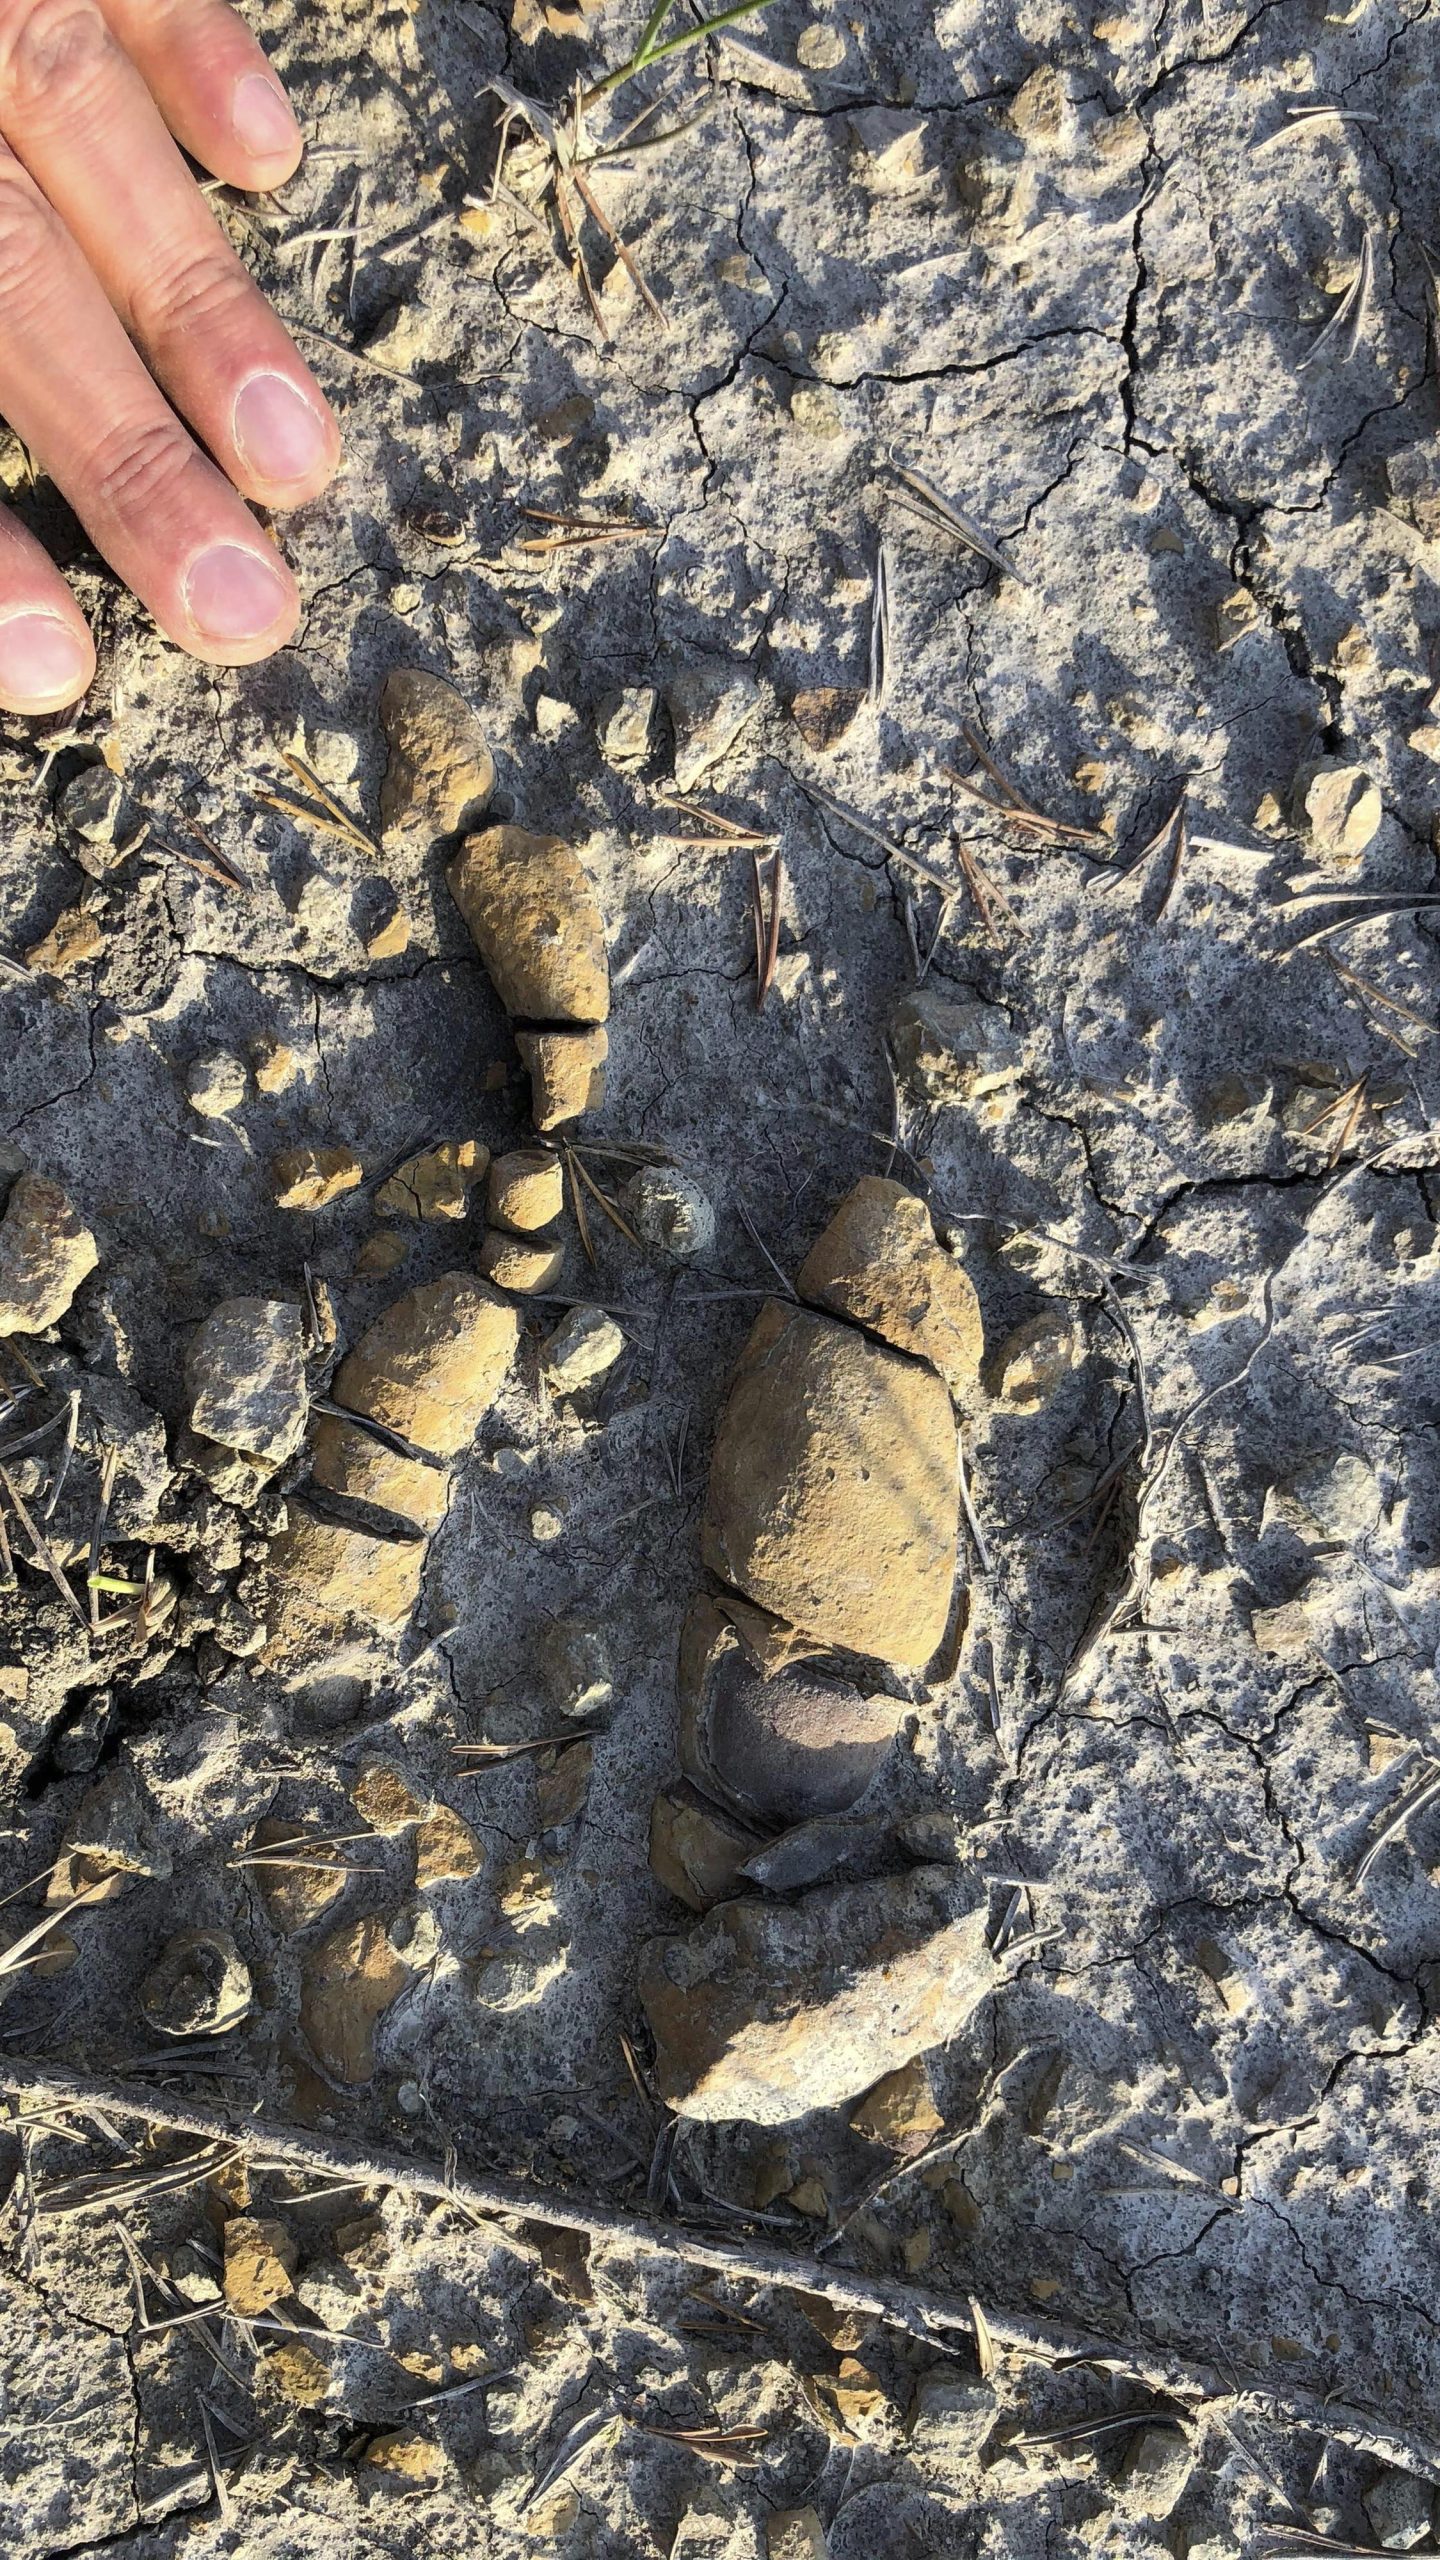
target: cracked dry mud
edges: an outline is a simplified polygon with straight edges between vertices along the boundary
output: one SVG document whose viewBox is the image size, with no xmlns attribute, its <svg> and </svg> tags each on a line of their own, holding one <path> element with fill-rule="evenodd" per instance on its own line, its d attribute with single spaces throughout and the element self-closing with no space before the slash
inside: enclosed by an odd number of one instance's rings
<svg viewBox="0 0 1440 2560">
<path fill-rule="evenodd" d="M 308 606 L 298 644 L 270 666 L 216 676 L 164 650 L 11 451 L 6 481 L 70 563 L 101 636 L 102 680 L 72 723 L 3 730 L 5 1018 L 0 1465 L 16 1581 L 0 1607 L 6 1925 L 35 1960 L 1 1975 L 0 2072 L 39 2062 L 553 2189 L 622 2214 L 608 2239 L 212 2152 L 176 2183 L 194 2140 L 72 2107 L 8 2133 L 0 2303 L 0 2537 L 8 2554 L 652 2553 L 690 2560 L 881 2560 L 1434 2548 L 1440 1802 L 1432 1801 L 1440 1536 L 1434 1457 L 1437 958 L 1426 911 L 1440 730 L 1440 425 L 1427 333 L 1438 43 L 1429 10 L 1382 0 L 839 8 L 783 0 L 591 108 L 599 149 L 654 95 L 658 117 L 588 175 L 667 321 L 585 214 L 593 312 L 570 272 L 534 139 L 516 129 L 496 199 L 493 79 L 551 108 L 628 57 L 642 12 L 272 4 L 255 10 L 314 144 L 284 200 L 217 206 L 343 409 L 350 460 L 331 497 L 279 530 Z M 674 2230 L 979 2304 L 974 2330 L 870 2318 L 811 2289 L 700 2270 L 634 2235 L 645 2214 Z M 800 1533 L 879 1448 L 917 1514 L 893 1551 L 865 1530 L 829 1592 Z M 921 1949 L 958 1930 L 937 2045 L 908 2035 L 860 1960 L 903 1912 Z M 497 994 L 488 898 L 526 850 L 539 900 L 592 901 L 580 946 L 546 920 Z M 401 739 L 387 678 L 440 677 L 463 701 Z M 889 1447 L 860 1377 L 904 1377 L 909 1433 Z M 949 531 L 903 473 L 921 473 L 1008 567 Z M 885 683 L 870 699 L 880 546 L 889 596 Z M 822 1239 L 840 1205 L 866 1241 L 858 1274 Z M 883 1182 L 910 1237 L 891 1262 L 872 1225 Z M 554 517 L 643 528 L 566 548 Z M 1287 908 L 1295 883 L 1381 901 Z"/>
</svg>

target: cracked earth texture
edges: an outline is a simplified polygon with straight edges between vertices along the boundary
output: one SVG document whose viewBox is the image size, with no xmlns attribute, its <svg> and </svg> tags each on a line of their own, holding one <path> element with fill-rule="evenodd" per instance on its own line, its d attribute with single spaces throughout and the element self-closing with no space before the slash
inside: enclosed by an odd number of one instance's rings
<svg viewBox="0 0 1440 2560">
<path fill-rule="evenodd" d="M 1077 1328 L 1077 1362 L 1037 1412 L 982 1396 L 963 1417 L 985 1566 L 947 1678 L 913 1685 L 914 1717 L 877 1800 L 892 1815 L 942 1812 L 1006 1918 L 1037 1935 L 971 2029 L 934 2061 L 944 2163 L 902 2182 L 849 2230 L 838 2256 L 1235 2368 L 1435 2440 L 1440 1818 L 1421 1807 L 1359 1881 L 1357 1865 L 1425 1771 L 1436 1719 L 1436 946 L 1423 913 L 1381 917 L 1291 952 L 1323 910 L 1279 911 L 1293 882 L 1420 894 L 1432 887 L 1437 389 L 1427 339 L 1438 41 L 1430 11 L 1387 1 L 883 0 L 863 16 L 786 0 L 595 110 L 612 139 L 653 90 L 680 139 L 593 172 L 669 322 L 662 332 L 598 232 L 586 230 L 610 344 L 601 343 L 541 209 L 531 163 L 512 163 L 513 200 L 469 207 L 495 161 L 485 82 L 554 104 L 625 56 L 642 22 L 629 0 L 523 46 L 502 11 L 265 5 L 255 12 L 315 147 L 285 199 L 220 213 L 338 401 L 347 468 L 332 495 L 280 531 L 308 603 L 293 649 L 238 674 L 196 669 L 103 581 L 41 484 L 23 511 L 68 551 L 102 636 L 102 674 L 58 740 L 7 725 L 1 755 L 0 943 L 22 953 L 83 893 L 104 939 L 65 980 L 7 984 L 4 1136 L 70 1189 L 101 1248 L 60 1332 L 76 1372 L 123 1381 L 123 1427 L 151 1435 L 150 1516 L 177 1618 L 149 1649 L 99 1669 L 49 1584 L 27 1566 L 6 1607 L 1 1883 L 38 1873 L 93 1778 L 63 1773 L 50 1738 L 81 1695 L 113 1679 L 108 1752 L 149 1790 L 168 1874 L 75 1922 L 78 1961 L 19 1979 L 0 2028 L 9 2047 L 119 2072 L 155 2061 L 135 1992 L 181 1921 L 237 1936 L 258 2007 L 193 2088 L 642 2203 L 654 2131 L 622 2060 L 639 1944 L 677 1911 L 646 1866 L 651 1797 L 673 1770 L 675 1644 L 722 1385 L 769 1280 L 749 1225 L 792 1272 L 843 1191 L 893 1165 L 962 1245 L 994 1352 L 1019 1322 L 1057 1307 Z M 328 2378 L 318 2405 L 288 2397 L 273 2338 L 231 2329 L 219 2367 L 192 2330 L 136 2331 L 115 2221 L 35 2219 L 30 2204 L 89 2151 L 33 2131 L 5 2213 L 0 2508 L 7 2554 L 101 2548 L 142 2559 L 522 2550 L 751 2558 L 779 2510 L 813 2506 L 837 2560 L 1283 2549 L 1300 2516 L 1345 2546 L 1370 2543 L 1379 2465 L 1240 2406 L 1202 2414 L 1197 2459 L 1168 2519 L 1125 2476 L 1122 2436 L 1024 2448 L 1134 2400 L 1117 2374 L 822 2336 L 795 2297 L 718 2288 L 758 2326 L 697 2317 L 684 2270 L 611 2246 L 587 2266 L 535 2230 L 260 2181 L 258 2209 L 288 2221 Z M 497 811 L 581 847 L 602 891 L 613 969 L 610 1096 L 598 1131 L 667 1151 L 717 1203 L 708 1277 L 639 1257 L 598 1212 L 589 1270 L 572 1227 L 561 1293 L 618 1310 L 625 1365 L 581 1405 L 543 1391 L 535 1331 L 465 1466 L 413 1627 L 393 1645 L 281 1675 L 224 1647 L 224 1595 L 264 1552 L 257 1522 L 170 1478 L 152 1418 L 182 1419 L 181 1358 L 220 1298 L 300 1297 L 308 1261 L 352 1341 L 400 1289 L 466 1261 L 466 1228 L 408 1229 L 399 1272 L 358 1271 L 374 1185 L 426 1138 L 526 1136 L 527 1088 L 501 1011 L 424 841 L 373 855 L 270 808 L 282 747 L 374 824 L 383 675 L 398 665 L 448 675 L 478 705 L 497 759 Z M 378 1755 L 473 1824 L 486 1857 L 417 1908 L 404 1836 L 368 1841 L 336 1912 L 409 1929 L 413 1971 L 366 2089 L 337 2090 L 309 2069 L 296 2030 L 295 1947 L 276 1934 L 234 1844 L 267 1814 L 361 1828 L 347 1789 Z M 713 665 L 753 675 L 758 714 L 696 789 L 707 806 L 775 835 L 784 857 L 781 955 L 757 1011 L 747 855 L 679 844 L 663 713 L 647 763 L 623 773 L 596 728 L 607 696 Z M 836 2119 L 758 2134 L 704 2127 L 675 2154 L 668 2201 L 685 2216 L 796 2246 L 876 2176 L 878 2154 Z M 587 1798 L 547 1831 L 546 1772 L 526 1756 L 457 1775 L 457 1739 L 522 1740 L 554 1729 L 534 1640 L 549 1617 L 601 1627 L 616 1668 Z M 1003 1006 L 1023 1072 L 970 1102 L 890 1080 L 885 1025 L 912 982 L 912 896 L 930 993 Z M 54 803 L 80 762 L 114 739 L 151 839 L 87 886 Z M 746 2468 L 627 2429 L 525 2499 L 573 2421 L 605 2405 L 767 2431 Z M 214 2282 L 217 2225 L 194 2192 L 131 2209 L 126 2226 L 187 2306 Z M 1380 823 L 1356 856 L 1305 839 L 1291 787 L 1321 755 L 1364 768 Z M 835 748 L 812 751 L 789 708 L 797 690 L 866 686 L 877 543 L 887 549 L 890 674 Z M 998 826 L 953 784 L 966 722 L 1035 804 L 1108 847 Z M 267 1167 L 280 1146 L 352 1147 L 365 1183 L 312 1218 L 273 1206 Z M 274 1035 L 301 1072 L 199 1121 L 185 1100 L 192 1065 Z M 416 2413 L 442 2451 L 408 2496 L 355 2459 L 430 2390 L 507 2377 Z M 519 505 L 635 518 L 649 529 L 616 546 L 530 555 Z M 923 472 L 1020 574 L 1005 577 L 900 502 L 888 465 Z M 1352 350 L 1342 329 L 1305 363 L 1365 244 L 1374 266 Z M 387 880 L 413 936 L 401 956 L 366 958 L 367 922 Z M 243 897 L 181 859 L 196 821 L 253 884 Z M 1188 789 L 1189 848 L 1124 868 Z M 512 1956 L 533 1997 L 477 1999 L 477 1974 Z M 958 843 L 997 902 L 989 930 L 963 876 Z M 1137 1537 L 1136 1608 L 1106 1622 Z M 1350 116 L 1287 128 L 1287 108 L 1325 102 Z"/>
</svg>

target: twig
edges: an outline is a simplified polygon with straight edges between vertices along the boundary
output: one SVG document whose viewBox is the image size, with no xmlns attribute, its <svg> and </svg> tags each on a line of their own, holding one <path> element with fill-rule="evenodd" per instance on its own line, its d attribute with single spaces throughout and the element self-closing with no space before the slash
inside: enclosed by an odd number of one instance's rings
<svg viewBox="0 0 1440 2560">
<path fill-rule="evenodd" d="M 353 2140 L 247 2118 L 233 2127 L 217 2111 L 165 2092 L 75 2073 L 31 2056 L 0 2055 L 0 2091 L 33 2113 L 106 2114 L 242 2151 L 257 2169 L 285 2167 L 368 2187 L 373 2186 L 624 2244 L 760 2285 L 809 2292 L 932 2341 L 936 2331 L 975 2334 L 971 2303 L 962 2297 L 896 2279 L 828 2266 L 807 2253 L 783 2251 L 747 2241 L 729 2242 L 497 2174 L 463 2172 Z M 1129 2343 L 987 2305 L 984 2332 L 995 2350 L 1048 2362 L 1094 2362 L 1185 2403 L 1250 2401 L 1288 2422 L 1440 2483 L 1440 2450 L 1379 2414 L 1298 2390 L 1282 2394 L 1263 2376 L 1241 2380 L 1147 2342 Z"/>
</svg>

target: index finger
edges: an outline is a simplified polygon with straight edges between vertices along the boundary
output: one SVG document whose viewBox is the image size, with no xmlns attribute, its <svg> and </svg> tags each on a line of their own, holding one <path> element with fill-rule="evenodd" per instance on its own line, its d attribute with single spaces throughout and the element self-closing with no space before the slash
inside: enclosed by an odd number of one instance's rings
<svg viewBox="0 0 1440 2560">
<path fill-rule="evenodd" d="M 266 55 L 241 19 L 221 0 L 100 0 L 113 35 L 141 73 L 174 137 L 206 168 L 229 183 L 250 190 L 267 190 L 281 185 L 297 168 L 303 149 L 302 131 Z"/>
</svg>

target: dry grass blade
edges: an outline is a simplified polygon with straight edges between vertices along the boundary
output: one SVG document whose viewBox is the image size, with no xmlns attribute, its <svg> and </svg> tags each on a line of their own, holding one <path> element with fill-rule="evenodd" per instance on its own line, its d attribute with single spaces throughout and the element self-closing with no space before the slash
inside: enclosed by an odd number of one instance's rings
<svg viewBox="0 0 1440 2560">
<path fill-rule="evenodd" d="M 569 173 L 585 205 L 614 249 L 646 307 L 662 328 L 668 330 L 669 320 L 654 295 L 628 246 L 611 221 L 573 160 Z"/>
<path fill-rule="evenodd" d="M 774 978 L 779 952 L 783 882 L 782 858 L 778 846 L 772 854 L 768 913 L 767 917 L 759 855 L 752 854 L 755 904 L 757 1011 L 763 1008 Z"/>
<path fill-rule="evenodd" d="M 1332 951 L 1326 950 L 1321 953 L 1333 973 L 1342 983 L 1354 988 L 1376 1031 L 1401 1049 L 1406 1056 L 1413 1058 L 1419 1051 L 1382 1021 L 1375 1019 L 1375 1007 L 1393 1013 L 1428 1036 L 1435 1027 L 1426 1017 L 1337 959 Z"/>
<path fill-rule="evenodd" d="M 520 508 L 521 514 L 531 521 L 550 525 L 558 529 L 549 535 L 521 540 L 515 547 L 524 554 L 545 554 L 611 541 L 644 538 L 655 529 L 636 520 L 570 517 L 527 505 Z"/>
<path fill-rule="evenodd" d="M 370 1416 L 340 1404 L 326 1396 L 315 1396 L 310 1399 L 310 1410 L 330 1417 L 358 1429 L 394 1454 L 437 1472 L 446 1473 L 448 1462 L 409 1440 L 398 1431 Z"/>
<path fill-rule="evenodd" d="M 989 2380 L 997 2369 L 998 2359 L 993 2336 L 988 2320 L 978 2300 L 973 2295 L 968 2298 L 976 2354 L 982 2379 Z"/>
<path fill-rule="evenodd" d="M 1284 111 L 1287 121 L 1274 132 L 1253 145 L 1250 154 L 1251 159 L 1268 154 L 1280 143 L 1306 131 L 1334 123 L 1379 121 L 1373 112 L 1324 104 L 1287 105 Z"/>
<path fill-rule="evenodd" d="M 99 1496 L 90 1539 L 87 1576 L 90 1627 L 92 1634 L 99 1634 L 100 1612 L 98 1579 L 120 1454 L 117 1446 L 107 1448 L 100 1470 Z"/>
<path fill-rule="evenodd" d="M 335 835 L 369 856 L 378 857 L 380 848 L 359 822 L 340 804 L 306 765 L 290 751 L 281 749 L 281 760 L 319 803 L 318 809 L 280 793 L 261 791 L 255 795 L 263 803 L 292 818 Z"/>
<path fill-rule="evenodd" d="M 1150 2424 L 1165 2424 L 1181 2430 L 1184 2420 L 1178 2411 L 1151 2405 L 1092 2419 L 1083 2419 L 1050 2429 L 1024 2433 L 1011 2439 L 1012 2443 L 1028 2449 L 1097 2441 Z"/>
<path fill-rule="evenodd" d="M 1110 840 L 1101 830 L 1079 826 L 1054 819 L 1034 810 L 1029 803 L 986 792 L 970 777 L 961 775 L 948 768 L 941 768 L 944 778 L 965 797 L 979 807 L 993 820 L 1045 841 L 1103 847 L 1107 858 L 1110 850 Z"/>
<path fill-rule="evenodd" d="M 1297 366 L 1297 370 L 1305 370 L 1315 362 L 1332 341 L 1339 340 L 1340 361 L 1348 361 L 1354 356 L 1371 298 L 1374 262 L 1371 238 L 1368 231 L 1363 238 L 1355 275 L 1340 297 L 1335 309 Z"/>
<path fill-rule="evenodd" d="M 200 874 L 216 881 L 219 885 L 235 889 L 247 895 L 253 894 L 253 884 L 247 876 L 206 830 L 196 820 L 172 818 L 171 825 L 182 830 L 204 849 L 205 860 L 163 837 L 152 833 L 152 841 L 158 850 L 166 852 Z"/>
<path fill-rule="evenodd" d="M 65 1576 L 49 1544 L 27 1510 L 7 1469 L 0 1464 L 0 1480 L 22 1528 L 31 1541 L 33 1560 L 50 1578 L 67 1605 L 83 1626 L 87 1623 L 85 1610 Z"/>
<path fill-rule="evenodd" d="M 944 531 L 1000 572 L 1024 584 L 1029 583 L 1004 552 L 999 549 L 970 517 L 948 500 L 921 474 L 911 469 L 892 466 L 894 476 L 922 519 Z"/>
<path fill-rule="evenodd" d="M 753 2464 L 757 2457 L 754 2449 L 767 2440 L 768 2430 L 761 2427 L 737 2427 L 729 2430 L 721 2427 L 672 2428 L 633 2418 L 637 2431 L 656 2439 L 672 2443 L 706 2460 L 745 2465 Z"/>
<path fill-rule="evenodd" d="M 637 1251 L 641 1249 L 639 1239 L 616 1205 L 594 1180 L 573 1148 L 568 1146 L 563 1150 L 577 1183 L 582 1185 L 607 1218 Z M 579 1216 L 578 1197 L 577 1193 L 577 1220 Z M 592 1263 L 595 1255 L 590 1251 Z"/>
<path fill-rule="evenodd" d="M 743 1198 L 737 1193 L 735 1201 L 736 1210 L 751 1241 L 774 1275 L 777 1284 L 785 1297 L 793 1301 L 796 1295 L 794 1288 L 781 1266 L 765 1244 Z"/>
<path fill-rule="evenodd" d="M 882 539 L 878 547 L 873 578 L 870 629 L 869 700 L 877 710 L 882 706 L 888 685 L 891 659 L 889 566 L 886 547 Z"/>
<path fill-rule="evenodd" d="M 1364 892 L 1342 889 L 1300 891 L 1278 906 L 1281 914 L 1328 904 L 1343 903 L 1357 910 L 1310 929 L 1285 948 L 1284 957 L 1329 937 L 1360 925 L 1404 914 L 1430 912 L 1440 909 L 1440 892 Z"/>
<path fill-rule="evenodd" d="M 472 1759 L 483 1766 L 512 1758 L 554 1749 L 564 1749 L 575 1743 L 594 1738 L 601 1728 L 576 1725 L 563 1732 L 512 1742 L 462 1742 L 451 1745 L 455 1755 Z"/>
<path fill-rule="evenodd" d="M 1355 1869 L 1352 1881 L 1357 1889 L 1365 1884 L 1386 1847 L 1402 1833 L 1413 1817 L 1440 1796 L 1440 1770 L 1421 1780 L 1394 1810 L 1382 1827 Z"/>
<path fill-rule="evenodd" d="M 179 2161 L 160 2167 L 124 2166 L 53 2183 L 37 2192 L 36 2211 L 44 2219 L 68 2218 L 99 2205 L 112 2211 L 154 2196 L 177 2194 L 237 2165 L 246 2156 L 238 2145 L 218 2141 L 208 2143 Z"/>
<path fill-rule="evenodd" d="M 657 795 L 657 805 L 667 811 L 691 820 L 707 830 L 703 837 L 678 834 L 662 837 L 659 841 L 715 849 L 727 849 L 743 846 L 753 846 L 765 851 L 775 843 L 773 835 L 748 828 L 716 811 L 709 810 L 700 802 L 664 793 Z"/>
<path fill-rule="evenodd" d="M 606 2409 L 582 2418 L 568 2431 L 550 2462 L 540 2471 L 520 2503 L 519 2512 L 523 2513 L 569 2476 L 588 2453 L 600 2448 L 603 2438 L 606 2449 L 619 2438 L 624 2422 L 619 2413 Z"/>
</svg>

